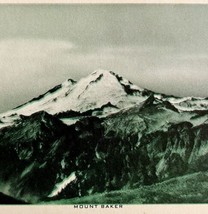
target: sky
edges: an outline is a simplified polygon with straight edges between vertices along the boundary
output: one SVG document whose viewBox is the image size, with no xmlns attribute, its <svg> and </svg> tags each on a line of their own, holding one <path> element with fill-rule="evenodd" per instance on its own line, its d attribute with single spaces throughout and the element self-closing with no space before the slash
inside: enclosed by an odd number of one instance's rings
<svg viewBox="0 0 208 214">
<path fill-rule="evenodd" d="M 0 112 L 4 112 L 25 102 L 70 78 L 78 80 L 98 69 L 112 70 L 126 78 L 138 86 L 158 92 L 180 96 L 189 96 L 208 97 L 208 5 L 167 5 L 123 4 L 108 5 L 100 4 L 96 5 L 90 4 L 34 5 L 2 5 L 0 7 Z"/>
</svg>

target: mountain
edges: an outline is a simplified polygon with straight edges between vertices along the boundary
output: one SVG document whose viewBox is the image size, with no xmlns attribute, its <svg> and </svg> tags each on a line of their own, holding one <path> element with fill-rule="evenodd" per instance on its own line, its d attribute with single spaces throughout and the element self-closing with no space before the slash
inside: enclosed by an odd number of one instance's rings
<svg viewBox="0 0 208 214">
<path fill-rule="evenodd" d="M 63 122 L 69 125 L 74 123 L 78 120 L 71 117 L 72 112 L 75 116 L 79 117 L 92 115 L 101 117 L 113 113 L 117 112 L 121 109 L 128 108 L 145 101 L 150 95 L 154 95 L 154 97 L 163 101 L 167 101 L 180 111 L 185 111 L 206 110 L 208 107 L 208 98 L 203 98 L 185 97 L 183 98 L 156 93 L 149 90 L 140 88 L 121 76 L 111 71 L 102 70 L 98 70 L 77 82 L 71 79 L 67 80 L 61 84 L 56 86 L 45 93 L 14 109 L 0 115 L 0 128 L 2 128 L 13 124 L 18 121 L 21 115 L 25 115 L 27 116 L 39 111 L 45 111 L 50 114 L 60 116 Z"/>
<path fill-rule="evenodd" d="M 0 115 L 0 128 L 14 123 L 15 120 L 19 119 L 19 115 L 30 115 L 36 112 L 41 111 L 45 111 L 51 114 L 57 114 L 68 111 L 73 111 L 82 113 L 91 110 L 97 110 L 98 114 L 106 114 L 117 111 L 120 109 L 132 106 L 136 104 L 145 100 L 150 92 L 147 90 L 142 89 L 134 85 L 130 82 L 122 77 L 116 74 L 111 71 L 101 70 L 97 70 L 86 77 L 77 82 L 70 79 L 59 85 L 50 90 L 44 94 L 12 110 Z M 102 112 L 98 112 L 101 108 Z"/>
<path fill-rule="evenodd" d="M 171 96 L 164 99 L 162 100 L 166 100 L 173 104 L 175 107 L 182 111 L 188 111 L 203 110 L 207 110 L 208 106 L 208 98 L 192 97 L 186 97 L 182 98 Z"/>
<path fill-rule="evenodd" d="M 98 70 L 77 82 L 70 79 L 40 96 L 12 110 L 0 115 L 0 170 L 1 192 L 6 187 L 9 195 L 19 200 L 23 200 L 30 203 L 48 202 L 52 203 L 58 200 L 80 197 L 113 191 L 120 191 L 141 188 L 148 188 L 148 193 L 155 190 L 155 185 L 184 176 L 183 181 L 193 174 L 202 172 L 202 174 L 208 170 L 208 164 L 207 160 L 208 154 L 208 110 L 206 98 L 181 98 L 157 93 L 137 87 L 127 80 L 111 71 Z M 174 191 L 170 195 L 166 192 L 161 197 L 160 202 L 165 196 L 170 197 L 167 201 L 170 203 L 180 200 Z M 146 199 L 146 202 L 154 203 L 153 199 Z M 188 198 L 183 201 L 189 202 Z M 112 192 L 112 197 L 116 196 Z"/>
<path fill-rule="evenodd" d="M 93 167 L 96 160 L 95 150 L 96 144 L 103 135 L 103 130 L 100 119 L 95 117 L 87 118 L 83 119 L 72 126 L 68 126 L 63 123 L 57 118 L 45 112 L 41 111 L 29 116 L 23 116 L 20 123 L 16 125 L 4 128 L 0 130 L 0 178 L 2 186 L 6 185 L 10 195 L 18 199 L 23 199 L 29 202 L 35 202 L 50 195 L 57 195 L 53 192 L 58 192 L 62 189 L 59 185 L 64 185 L 65 180 L 75 173 L 81 172 L 85 168 Z"/>
</svg>

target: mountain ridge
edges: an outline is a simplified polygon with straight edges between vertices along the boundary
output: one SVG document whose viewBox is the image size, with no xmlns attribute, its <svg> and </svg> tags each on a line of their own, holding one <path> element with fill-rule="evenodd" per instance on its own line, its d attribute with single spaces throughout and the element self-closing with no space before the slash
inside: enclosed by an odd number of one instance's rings
<svg viewBox="0 0 208 214">
<path fill-rule="evenodd" d="M 117 190 L 139 188 L 146 185 L 150 188 L 153 185 L 163 181 L 192 173 L 208 170 L 207 164 L 208 150 L 207 142 L 208 138 L 208 100 L 201 98 L 180 98 L 156 93 L 137 87 L 127 80 L 111 71 L 98 70 L 77 82 L 68 80 L 18 108 L 0 115 L 0 181 L 2 185 L 8 185 L 8 193 L 13 197 L 33 203 L 49 200 L 55 200 L 80 197 Z"/>
<path fill-rule="evenodd" d="M 109 109 L 109 113 L 116 112 L 116 108 L 120 109 L 128 106 L 132 106 L 138 102 L 140 102 L 147 98 L 147 95 L 143 96 L 142 93 L 143 89 L 138 87 L 127 80 L 111 71 L 103 70 L 97 70 L 92 73 L 86 77 L 81 79 L 77 82 L 70 79 L 46 92 L 38 97 L 32 99 L 24 104 L 17 107 L 10 111 L 0 114 L 0 121 L 6 121 L 3 117 L 13 116 L 8 120 L 8 124 L 12 124 L 11 120 L 16 120 L 20 114 L 26 115 L 30 115 L 38 111 L 45 111 L 51 114 L 56 114 L 70 110 L 80 112 L 80 113 L 85 112 L 89 110 L 101 108 L 106 105 L 110 102 L 115 108 Z"/>
</svg>

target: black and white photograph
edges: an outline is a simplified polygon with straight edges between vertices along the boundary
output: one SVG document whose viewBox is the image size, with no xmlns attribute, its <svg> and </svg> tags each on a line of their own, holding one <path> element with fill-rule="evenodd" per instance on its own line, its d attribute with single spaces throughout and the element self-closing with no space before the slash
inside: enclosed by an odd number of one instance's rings
<svg viewBox="0 0 208 214">
<path fill-rule="evenodd" d="M 122 205 L 181 204 L 208 204 L 208 198 L 208 5 L 195 4 L 53 4 L 0 4 L 0 205 L 74 205 L 74 209 L 103 207 L 104 208 L 122 209 Z"/>
</svg>

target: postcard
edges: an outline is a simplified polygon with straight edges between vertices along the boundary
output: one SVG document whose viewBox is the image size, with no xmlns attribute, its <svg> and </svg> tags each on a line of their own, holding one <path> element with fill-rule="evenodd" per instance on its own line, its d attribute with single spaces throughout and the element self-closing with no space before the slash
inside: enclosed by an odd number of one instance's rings
<svg viewBox="0 0 208 214">
<path fill-rule="evenodd" d="M 32 2 L 22 1 L 18 2 L 11 1 L 0 3 L 0 157 L 0 211 L 12 213 L 89 213 L 93 212 L 106 213 L 136 213 L 140 214 L 163 213 L 206 213 L 208 208 L 208 70 L 208 6 L 205 1 L 191 4 L 174 1 L 149 2 L 125 1 L 80 2 L 74 1 L 52 2 L 48 1 Z"/>
</svg>

